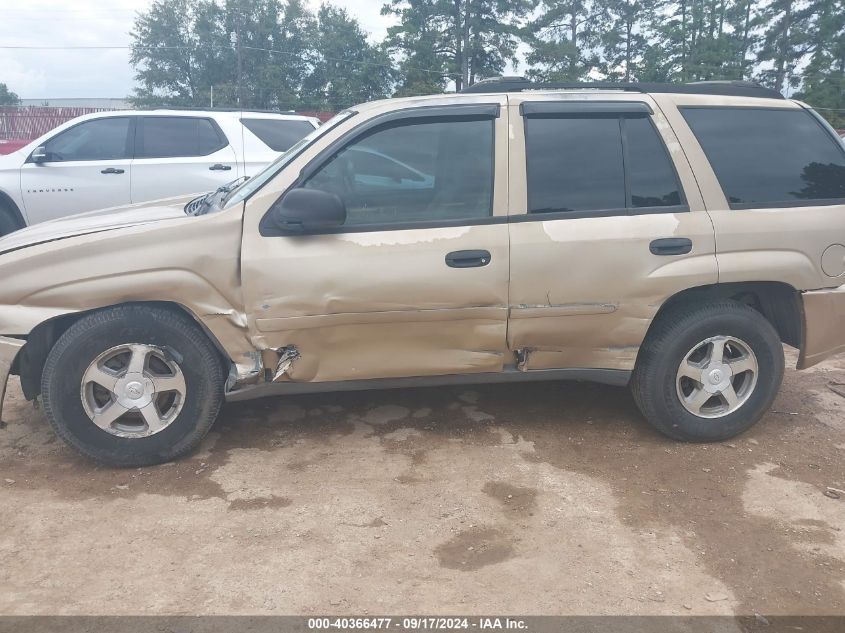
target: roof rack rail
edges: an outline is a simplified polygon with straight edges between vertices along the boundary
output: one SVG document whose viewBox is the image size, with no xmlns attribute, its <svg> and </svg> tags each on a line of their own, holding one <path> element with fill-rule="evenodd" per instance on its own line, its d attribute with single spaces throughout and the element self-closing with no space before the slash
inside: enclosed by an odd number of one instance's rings
<svg viewBox="0 0 845 633">
<path fill-rule="evenodd" d="M 526 90 L 617 90 L 646 93 L 669 93 L 756 97 L 784 99 L 781 93 L 754 82 L 733 80 L 721 81 L 702 81 L 679 84 L 663 83 L 565 82 L 533 82 L 519 76 L 507 76 L 482 80 L 461 90 L 460 93 L 487 93 L 518 92 Z"/>
<path fill-rule="evenodd" d="M 284 110 L 237 107 L 218 107 L 196 106 L 168 105 L 155 106 L 130 108 L 137 111 L 153 111 L 160 110 L 183 111 L 189 111 L 225 113 L 233 113 L 242 112 L 271 114 L 298 115 L 295 110 Z"/>
</svg>

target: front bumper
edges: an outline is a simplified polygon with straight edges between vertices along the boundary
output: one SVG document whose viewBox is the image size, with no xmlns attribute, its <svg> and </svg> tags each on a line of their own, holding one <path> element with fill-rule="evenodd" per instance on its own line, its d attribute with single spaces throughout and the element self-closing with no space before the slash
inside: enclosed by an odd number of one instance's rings
<svg viewBox="0 0 845 633">
<path fill-rule="evenodd" d="M 805 292 L 802 296 L 804 313 L 803 342 L 797 368 L 804 369 L 813 366 L 838 353 L 845 352 L 845 285 L 838 288 Z"/>
<path fill-rule="evenodd" d="M 7 386 L 8 377 L 11 371 L 12 365 L 18 353 L 25 343 L 23 340 L 4 337 L 0 336 L 0 420 L 2 420 L 3 403 Z"/>
</svg>

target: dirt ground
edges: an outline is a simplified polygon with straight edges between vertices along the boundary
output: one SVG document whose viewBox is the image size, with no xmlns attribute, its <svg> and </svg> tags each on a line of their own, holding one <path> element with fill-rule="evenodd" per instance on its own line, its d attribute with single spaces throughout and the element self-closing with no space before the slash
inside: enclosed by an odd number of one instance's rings
<svg viewBox="0 0 845 633">
<path fill-rule="evenodd" d="M 826 487 L 845 488 L 845 362 L 843 356 L 807 372 L 789 371 L 772 412 L 750 432 L 726 444 L 680 445 L 651 432 L 625 389 L 574 383 L 547 383 L 317 395 L 227 405 L 201 451 L 189 459 L 155 468 L 118 470 L 92 465 L 53 437 L 40 412 L 23 400 L 17 383 L 12 383 L 0 440 L 0 614 L 596 614 L 845 614 L 845 499 L 825 496 Z"/>
</svg>

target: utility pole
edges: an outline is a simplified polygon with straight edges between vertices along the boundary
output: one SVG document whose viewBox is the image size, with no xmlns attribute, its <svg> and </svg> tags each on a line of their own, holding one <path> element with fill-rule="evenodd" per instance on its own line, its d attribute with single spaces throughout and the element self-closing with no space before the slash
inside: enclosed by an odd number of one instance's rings
<svg viewBox="0 0 845 633">
<path fill-rule="evenodd" d="M 242 8 L 240 0 L 236 4 L 236 19 L 235 24 L 236 46 L 236 62 L 237 66 L 236 70 L 237 86 L 237 92 L 236 96 L 237 100 L 237 106 L 241 108 L 242 98 L 242 51 L 241 32 Z"/>
</svg>

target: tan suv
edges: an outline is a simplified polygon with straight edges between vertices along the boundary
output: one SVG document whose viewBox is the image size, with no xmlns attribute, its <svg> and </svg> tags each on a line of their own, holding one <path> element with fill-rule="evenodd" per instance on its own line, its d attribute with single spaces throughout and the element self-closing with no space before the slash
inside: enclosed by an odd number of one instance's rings
<svg viewBox="0 0 845 633">
<path fill-rule="evenodd" d="M 800 349 L 800 369 L 845 349 L 845 148 L 831 128 L 808 107 L 753 84 L 536 86 L 511 78 L 479 84 L 462 94 L 381 101 L 340 113 L 254 178 L 195 200 L 173 200 L 46 223 L 0 239 L 0 385 L 14 372 L 29 400 L 40 396 L 55 432 L 85 454 L 111 464 L 138 465 L 170 460 L 193 449 L 212 425 L 222 402 L 274 394 L 456 383 L 572 379 L 631 386 L 643 415 L 660 431 L 678 440 L 717 441 L 749 429 L 771 405 L 783 377 L 783 343 Z"/>
</svg>

